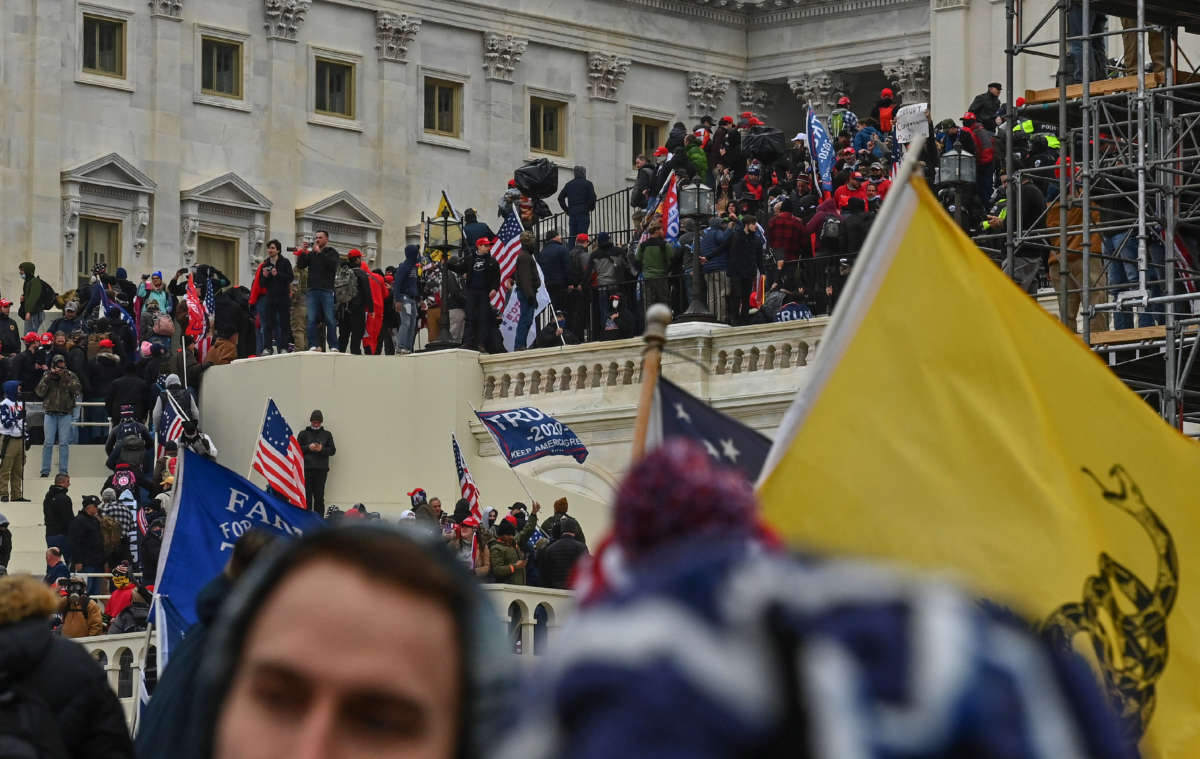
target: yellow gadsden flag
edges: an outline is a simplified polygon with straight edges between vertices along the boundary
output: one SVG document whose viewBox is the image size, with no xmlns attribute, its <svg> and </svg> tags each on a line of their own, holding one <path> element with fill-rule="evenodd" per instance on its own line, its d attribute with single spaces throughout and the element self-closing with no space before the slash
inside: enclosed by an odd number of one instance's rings
<svg viewBox="0 0 1200 759">
<path fill-rule="evenodd" d="M 1088 349 L 1009 281 L 949 219 L 922 180 L 914 179 L 893 188 L 822 345 L 812 379 L 786 415 L 758 486 L 768 520 L 794 543 L 956 573 L 976 591 L 1019 610 L 1049 637 L 1084 653 L 1105 685 L 1126 732 L 1141 737 L 1145 755 L 1185 759 L 1200 756 L 1200 447 L 1168 426 Z"/>
</svg>

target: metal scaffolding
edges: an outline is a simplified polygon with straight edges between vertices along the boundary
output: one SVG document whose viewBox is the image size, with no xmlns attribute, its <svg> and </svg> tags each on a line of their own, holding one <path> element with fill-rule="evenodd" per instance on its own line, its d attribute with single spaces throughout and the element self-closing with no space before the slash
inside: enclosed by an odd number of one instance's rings
<svg viewBox="0 0 1200 759">
<path fill-rule="evenodd" d="M 1080 314 L 1082 339 L 1103 355 L 1112 368 L 1178 428 L 1186 421 L 1200 423 L 1200 377 L 1189 382 L 1200 344 L 1200 260 L 1194 257 L 1200 240 L 1200 75 L 1177 45 L 1179 27 L 1200 33 L 1200 5 L 1194 0 L 1059 0 L 1043 15 L 1027 19 L 1022 0 L 1007 0 L 1007 113 L 1011 115 L 1004 133 L 1006 218 L 1004 234 L 980 239 L 981 247 L 990 248 L 1012 273 L 1022 260 L 1047 256 L 1060 262 L 1053 281 L 1060 320 L 1074 332 Z M 1017 62 L 1025 55 L 1058 60 L 1056 90 L 1026 91 L 1026 104 L 1017 109 L 1014 81 Z M 1060 142 L 1058 162 L 1034 167 L 1016 153 L 1019 124 L 1032 124 L 1021 136 L 1042 130 Z M 1046 209 L 1037 220 L 1022 219 L 1022 193 L 1030 183 L 1045 191 Z M 1112 70 L 1107 53 L 1110 41 L 1136 51 L 1136 61 L 1122 60 L 1123 71 Z M 1111 329 L 1110 314 L 1115 321 L 1137 319 L 1142 328 Z M 1164 53 L 1147 60 L 1153 36 L 1161 35 Z M 1114 30 L 1106 29 L 1105 16 L 1121 24 Z"/>
</svg>

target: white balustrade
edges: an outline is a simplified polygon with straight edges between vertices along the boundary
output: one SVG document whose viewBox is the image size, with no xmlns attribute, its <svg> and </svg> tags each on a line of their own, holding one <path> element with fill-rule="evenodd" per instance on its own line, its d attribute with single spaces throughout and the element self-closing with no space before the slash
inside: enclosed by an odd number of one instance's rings
<svg viewBox="0 0 1200 759">
<path fill-rule="evenodd" d="M 125 711 L 127 722 L 132 723 L 136 710 L 142 664 L 146 657 L 148 646 L 153 644 L 154 636 L 142 632 L 92 636 L 72 639 L 85 648 L 89 654 L 103 666 L 106 672 L 109 685 L 117 695 Z"/>
<path fill-rule="evenodd" d="M 560 629 L 573 611 L 575 603 L 572 591 L 503 584 L 484 584 L 483 589 L 508 634 L 513 653 L 527 662 L 534 656 L 544 655 L 554 643 Z"/>
</svg>

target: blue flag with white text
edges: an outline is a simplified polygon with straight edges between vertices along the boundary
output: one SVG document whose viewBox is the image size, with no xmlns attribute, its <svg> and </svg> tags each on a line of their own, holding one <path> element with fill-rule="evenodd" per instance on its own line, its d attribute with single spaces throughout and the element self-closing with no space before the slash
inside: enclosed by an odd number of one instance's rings
<svg viewBox="0 0 1200 759">
<path fill-rule="evenodd" d="M 160 669 L 166 664 L 170 649 L 197 620 L 195 602 L 200 590 L 223 570 L 239 537 L 253 528 L 295 537 L 324 525 L 323 519 L 316 513 L 298 508 L 266 493 L 248 480 L 204 457 L 185 450 L 180 452 L 179 474 L 177 478 L 175 502 L 169 515 L 160 557 L 155 591 L 163 613 L 158 615 L 161 634 Z"/>
<path fill-rule="evenodd" d="M 809 106 L 807 125 L 808 142 L 810 152 L 819 174 L 820 189 L 825 192 L 832 192 L 832 174 L 835 163 L 834 146 L 832 139 L 813 108 Z"/>
<path fill-rule="evenodd" d="M 492 435 L 511 467 L 551 455 L 565 455 L 574 457 L 579 463 L 583 463 L 589 452 L 582 441 L 569 427 L 534 407 L 523 407 L 514 409 L 475 413 Z"/>
</svg>

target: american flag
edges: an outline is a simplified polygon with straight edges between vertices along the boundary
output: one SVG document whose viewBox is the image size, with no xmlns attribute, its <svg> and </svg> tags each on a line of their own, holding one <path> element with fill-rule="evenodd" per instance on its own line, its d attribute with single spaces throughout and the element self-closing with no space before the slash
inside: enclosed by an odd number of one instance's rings
<svg viewBox="0 0 1200 759">
<path fill-rule="evenodd" d="M 482 515 L 479 504 L 479 492 L 468 470 L 459 445 L 456 438 L 452 432 L 452 444 L 456 467 L 462 498 L 468 501 L 473 516 L 482 521 Z"/>
<path fill-rule="evenodd" d="M 498 243 L 493 249 L 493 256 L 499 264 L 502 282 L 510 278 L 515 271 L 516 261 L 521 249 L 520 236 L 524 230 L 515 209 L 510 209 L 510 213 L 501 226 L 497 234 Z M 491 300 L 492 306 L 498 309 L 503 308 L 505 296 L 501 288 Z"/>
<path fill-rule="evenodd" d="M 174 398 L 168 392 L 163 394 L 167 401 L 162 409 L 158 426 L 155 431 L 156 443 L 156 460 L 165 454 L 165 446 L 167 442 L 180 439 L 182 432 L 182 424 L 184 420 L 184 412 L 178 407 Z"/>
<path fill-rule="evenodd" d="M 300 508 L 307 508 L 305 493 L 304 460 L 298 441 L 273 400 L 269 398 L 262 431 L 255 446 L 251 467 L 264 476 L 270 487 L 282 494 L 294 505 Z"/>
<path fill-rule="evenodd" d="M 213 331 L 209 325 L 209 320 L 215 316 L 215 305 L 212 280 L 210 278 L 207 283 L 207 288 L 204 300 L 205 320 L 205 324 L 204 333 L 197 342 L 198 357 L 200 362 L 205 361 L 213 341 Z"/>
</svg>

